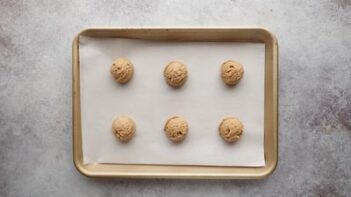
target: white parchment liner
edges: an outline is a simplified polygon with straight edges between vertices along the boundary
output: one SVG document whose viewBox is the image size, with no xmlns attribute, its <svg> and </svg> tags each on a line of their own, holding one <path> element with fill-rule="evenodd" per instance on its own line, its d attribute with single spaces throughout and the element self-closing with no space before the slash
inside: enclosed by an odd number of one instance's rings
<svg viewBox="0 0 351 197">
<path fill-rule="evenodd" d="M 179 42 L 151 41 L 127 39 L 81 37 L 79 46 L 81 83 L 80 83 L 83 150 L 84 163 L 115 163 L 138 164 L 170 164 L 236 166 L 264 166 L 264 132 L 263 128 L 264 110 L 264 44 L 256 43 L 222 42 Z M 222 118 L 229 115 L 236 116 L 244 122 L 245 130 L 241 140 L 234 144 L 228 144 L 221 139 L 218 133 L 218 126 Z M 167 139 L 163 130 L 164 122 L 173 115 L 180 115 L 188 121 L 190 129 L 187 138 L 181 144 L 174 144 Z M 184 86 L 179 89 L 170 88 L 165 82 L 163 76 L 164 65 L 173 60 L 180 60 L 188 66 L 188 79 Z M 136 123 L 136 136 L 128 143 L 120 143 L 114 136 L 111 130 L 112 119 L 119 115 L 127 115 L 133 118 Z M 109 72 L 112 61 L 118 57 L 127 57 L 133 62 L 135 70 L 134 77 L 128 84 L 121 86 L 114 81 Z M 244 64 L 245 74 L 240 83 L 234 87 L 227 87 L 220 79 L 220 64 L 229 59 L 234 59 Z"/>
</svg>

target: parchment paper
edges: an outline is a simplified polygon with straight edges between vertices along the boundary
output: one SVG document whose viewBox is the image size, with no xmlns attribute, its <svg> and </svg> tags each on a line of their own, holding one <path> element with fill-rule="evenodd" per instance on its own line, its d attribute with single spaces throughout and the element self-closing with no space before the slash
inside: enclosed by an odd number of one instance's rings
<svg viewBox="0 0 351 197">
<path fill-rule="evenodd" d="M 264 44 L 257 43 L 219 42 L 181 42 L 151 41 L 127 39 L 80 37 L 81 107 L 83 149 L 84 163 L 106 163 L 200 165 L 235 166 L 265 166 L 263 141 L 264 95 Z M 228 144 L 221 139 L 218 133 L 218 127 L 221 119 L 229 114 L 241 119 L 245 126 L 243 137 L 236 144 Z M 164 65 L 173 60 L 181 60 L 188 66 L 188 79 L 184 86 L 179 89 L 170 88 L 165 82 L 163 76 Z M 174 144 L 167 139 L 163 130 L 165 121 L 173 115 L 179 115 L 185 118 L 189 124 L 189 132 L 187 138 L 181 144 Z M 111 130 L 112 120 L 119 115 L 127 115 L 133 118 L 136 123 L 136 136 L 128 143 L 121 143 L 116 139 Z M 235 59 L 244 65 L 245 73 L 243 78 L 237 86 L 231 88 L 226 86 L 220 79 L 220 64 L 229 59 Z M 113 60 L 118 57 L 127 57 L 133 62 L 135 70 L 133 79 L 127 84 L 123 86 L 116 83 L 109 72 Z"/>
</svg>

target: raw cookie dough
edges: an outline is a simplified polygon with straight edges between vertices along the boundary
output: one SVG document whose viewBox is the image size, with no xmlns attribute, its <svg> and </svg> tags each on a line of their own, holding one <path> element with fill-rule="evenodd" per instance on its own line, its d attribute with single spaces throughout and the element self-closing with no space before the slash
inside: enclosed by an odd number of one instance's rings
<svg viewBox="0 0 351 197">
<path fill-rule="evenodd" d="M 231 86 L 237 84 L 243 76 L 244 72 L 243 66 L 240 63 L 233 60 L 229 60 L 225 62 L 224 62 L 221 67 L 221 75 L 222 79 L 226 84 Z"/>
<path fill-rule="evenodd" d="M 179 142 L 183 140 L 186 136 L 188 132 L 188 125 L 187 121 L 183 118 L 176 116 L 175 116 L 168 119 L 164 127 L 164 130 L 168 138 L 173 142 Z"/>
<path fill-rule="evenodd" d="M 134 71 L 133 65 L 129 59 L 125 58 L 117 58 L 113 63 L 111 67 L 110 72 L 118 83 L 122 84 L 126 83 L 132 78 Z"/>
<path fill-rule="evenodd" d="M 112 126 L 112 130 L 115 135 L 120 141 L 125 142 L 129 141 L 134 135 L 135 133 L 135 125 L 134 121 L 130 118 L 126 116 L 119 116 L 121 117 L 117 117 L 113 122 Z"/>
<path fill-rule="evenodd" d="M 244 127 L 242 123 L 239 119 L 232 117 L 226 117 L 228 118 L 224 118 L 220 124 L 219 129 L 219 133 L 222 138 L 226 141 L 231 143 L 236 141 L 240 139 L 240 138 L 243 133 Z"/>
<path fill-rule="evenodd" d="M 182 86 L 185 82 L 187 78 L 187 70 L 186 65 L 181 62 L 177 61 L 173 61 L 169 63 L 168 63 L 165 68 L 164 71 L 164 76 L 168 84 L 173 87 L 178 87 Z"/>
</svg>

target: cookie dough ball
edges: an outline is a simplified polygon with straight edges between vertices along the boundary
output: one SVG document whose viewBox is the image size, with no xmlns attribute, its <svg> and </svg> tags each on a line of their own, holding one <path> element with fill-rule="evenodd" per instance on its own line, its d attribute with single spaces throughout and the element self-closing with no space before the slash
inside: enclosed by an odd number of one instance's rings
<svg viewBox="0 0 351 197">
<path fill-rule="evenodd" d="M 168 119 L 164 127 L 165 134 L 166 134 L 169 139 L 173 142 L 180 142 L 185 139 L 186 136 L 188 132 L 188 125 L 187 121 L 183 118 L 176 116 L 175 116 Z"/>
<path fill-rule="evenodd" d="M 126 116 L 120 116 L 122 117 L 117 117 L 113 122 L 112 126 L 112 130 L 115 135 L 120 141 L 125 142 L 129 141 L 134 136 L 136 128 L 135 125 L 134 121 L 130 118 Z"/>
<path fill-rule="evenodd" d="M 226 141 L 230 143 L 234 142 L 240 139 L 240 138 L 243 133 L 244 127 L 241 121 L 238 119 L 234 117 L 226 117 L 228 118 L 224 118 L 220 124 L 219 129 L 219 133 L 222 138 Z"/>
<path fill-rule="evenodd" d="M 187 78 L 187 69 L 186 65 L 181 62 L 177 61 L 173 61 L 166 65 L 166 66 L 164 70 L 164 76 L 168 84 L 173 87 L 178 87 L 182 86 L 185 82 Z"/>
<path fill-rule="evenodd" d="M 240 63 L 233 60 L 229 60 L 225 62 L 224 62 L 221 67 L 221 76 L 223 81 L 228 85 L 232 86 L 238 83 L 243 76 L 244 72 L 244 68 L 243 67 Z"/>
<path fill-rule="evenodd" d="M 125 58 L 117 58 L 113 63 L 111 67 L 110 72 L 116 81 L 121 84 L 125 84 L 126 83 L 132 78 L 134 71 L 133 65 L 129 59 Z"/>
</svg>

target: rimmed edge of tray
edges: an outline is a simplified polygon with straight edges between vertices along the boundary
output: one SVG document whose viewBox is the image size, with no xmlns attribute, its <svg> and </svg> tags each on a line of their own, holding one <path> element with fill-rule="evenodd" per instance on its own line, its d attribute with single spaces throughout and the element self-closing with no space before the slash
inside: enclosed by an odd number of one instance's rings
<svg viewBox="0 0 351 197">
<path fill-rule="evenodd" d="M 112 28 L 89 28 L 82 31 L 76 35 L 73 41 L 72 60 L 72 91 L 73 133 L 73 158 L 74 164 L 78 171 L 82 174 L 89 177 L 101 177 L 105 178 L 112 177 L 137 178 L 173 178 L 196 179 L 261 179 L 267 177 L 275 170 L 278 160 L 278 43 L 276 37 L 269 31 L 262 27 L 114 27 Z M 79 42 L 80 36 L 101 37 L 113 37 L 137 39 L 152 40 L 196 41 L 215 41 L 256 42 L 265 43 L 265 72 L 264 117 L 264 144 L 265 166 L 261 167 L 217 166 L 175 165 L 118 164 L 83 164 L 81 125 L 80 86 Z"/>
</svg>

